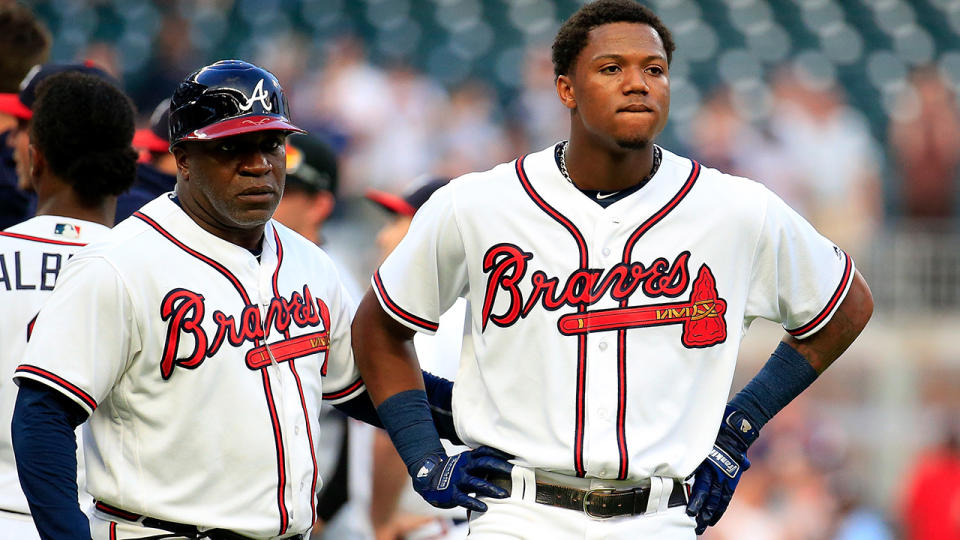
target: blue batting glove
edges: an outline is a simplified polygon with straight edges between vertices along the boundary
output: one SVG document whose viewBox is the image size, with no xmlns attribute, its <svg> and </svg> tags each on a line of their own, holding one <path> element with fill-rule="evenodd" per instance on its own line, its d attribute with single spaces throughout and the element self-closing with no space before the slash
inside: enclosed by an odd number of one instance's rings
<svg viewBox="0 0 960 540">
<path fill-rule="evenodd" d="M 408 469 L 413 479 L 413 487 L 429 504 L 441 508 L 451 508 L 459 505 L 477 512 L 486 512 L 487 505 L 467 493 L 501 499 L 510 496 L 507 491 L 490 483 L 483 479 L 484 473 L 494 473 L 510 475 L 513 465 L 507 461 L 511 456 L 490 447 L 482 446 L 475 450 L 463 452 L 450 457 L 442 453 L 433 453 L 412 464 Z"/>
<path fill-rule="evenodd" d="M 696 535 L 702 535 L 708 526 L 713 526 L 718 522 L 725 511 L 731 499 L 742 474 L 751 466 L 746 454 L 747 449 L 757 438 L 758 432 L 742 412 L 728 405 L 714 446 L 707 457 L 695 471 L 695 479 L 687 509 L 687 515 L 696 518 Z"/>
</svg>

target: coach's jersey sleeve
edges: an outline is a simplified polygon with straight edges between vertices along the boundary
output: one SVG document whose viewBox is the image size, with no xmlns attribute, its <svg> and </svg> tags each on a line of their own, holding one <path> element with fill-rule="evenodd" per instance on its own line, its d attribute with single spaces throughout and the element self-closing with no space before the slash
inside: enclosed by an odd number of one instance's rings
<svg viewBox="0 0 960 540">
<path fill-rule="evenodd" d="M 365 388 L 355 363 L 351 345 L 351 323 L 356 307 L 345 286 L 338 278 L 337 292 L 331 299 L 329 336 L 330 342 L 326 359 L 322 366 L 323 384 L 323 399 L 334 404 L 349 400 L 362 392 Z"/>
<path fill-rule="evenodd" d="M 467 273 L 464 249 L 456 217 L 454 186 L 449 184 L 436 191 L 427 203 L 418 210 L 406 235 L 397 247 L 384 262 L 372 278 L 372 286 L 384 310 L 401 323 L 415 330 L 432 334 L 437 331 L 439 318 L 466 291 Z"/>
<path fill-rule="evenodd" d="M 52 387 L 76 402 L 90 414 L 110 391 L 125 369 L 129 358 L 140 349 L 140 334 L 136 316 L 127 289 L 112 265 L 102 258 L 92 257 L 74 260 L 66 266 L 53 291 L 40 312 L 20 366 L 16 369 L 15 378 L 30 378 Z"/>
<path fill-rule="evenodd" d="M 781 323 L 789 333 L 800 340 L 817 332 L 829 321 L 842 301 L 853 280 L 854 266 L 851 257 L 815 230 L 813 226 L 775 195 L 764 188 L 766 212 L 757 243 L 746 310 L 747 320 L 760 317 Z"/>
</svg>

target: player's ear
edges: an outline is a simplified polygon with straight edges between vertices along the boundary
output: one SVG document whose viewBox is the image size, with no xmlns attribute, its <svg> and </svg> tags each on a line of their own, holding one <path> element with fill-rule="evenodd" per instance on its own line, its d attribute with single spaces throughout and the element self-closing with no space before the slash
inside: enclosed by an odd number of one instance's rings
<svg viewBox="0 0 960 540">
<path fill-rule="evenodd" d="M 45 158 L 42 153 L 36 148 L 34 144 L 28 144 L 28 151 L 29 173 L 30 178 L 26 179 L 29 185 L 36 189 L 37 181 L 35 180 L 44 174 L 46 167 L 46 163 Z"/>
<path fill-rule="evenodd" d="M 576 101 L 574 89 L 570 78 L 566 75 L 559 75 L 556 80 L 556 90 L 559 97 L 564 106 L 571 110 L 576 109 Z"/>
<path fill-rule="evenodd" d="M 189 180 L 188 153 L 181 144 L 172 148 L 171 151 L 176 161 L 177 175 L 185 180 Z"/>
</svg>

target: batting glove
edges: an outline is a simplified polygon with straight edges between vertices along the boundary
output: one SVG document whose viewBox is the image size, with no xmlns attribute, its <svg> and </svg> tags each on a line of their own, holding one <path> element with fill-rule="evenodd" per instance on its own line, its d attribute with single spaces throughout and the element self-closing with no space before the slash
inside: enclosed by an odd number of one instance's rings
<svg viewBox="0 0 960 540">
<path fill-rule="evenodd" d="M 483 479 L 484 473 L 510 474 L 513 466 L 507 460 L 513 457 L 489 447 L 481 446 L 475 450 L 462 452 L 453 456 L 448 456 L 441 452 L 428 455 L 412 465 L 408 469 L 413 479 L 413 487 L 427 502 L 436 507 L 445 508 L 462 506 L 472 511 L 483 512 L 487 511 L 487 505 L 467 493 L 474 493 L 478 496 L 486 496 L 501 499 L 510 496 L 507 491 L 490 483 Z"/>
<path fill-rule="evenodd" d="M 696 535 L 703 534 L 708 526 L 713 526 L 720 520 L 730 501 L 742 474 L 751 466 L 746 454 L 747 449 L 757 438 L 758 432 L 742 412 L 728 405 L 715 444 L 707 457 L 695 471 L 695 479 L 687 509 L 687 515 L 696 518 Z"/>
</svg>

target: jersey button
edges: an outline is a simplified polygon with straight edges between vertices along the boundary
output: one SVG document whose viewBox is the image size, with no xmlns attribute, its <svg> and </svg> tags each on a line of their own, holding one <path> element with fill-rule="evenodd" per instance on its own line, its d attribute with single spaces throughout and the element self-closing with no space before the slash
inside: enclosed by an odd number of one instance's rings
<svg viewBox="0 0 960 540">
<path fill-rule="evenodd" d="M 295 434 L 299 435 L 300 431 L 300 427 L 301 426 L 297 425 L 295 427 Z"/>
<path fill-rule="evenodd" d="M 608 345 L 607 344 L 606 342 L 602 342 L 599 344 L 599 348 L 601 351 L 605 351 L 606 350 Z"/>
<path fill-rule="evenodd" d="M 608 256 L 610 254 L 611 250 L 608 248 L 603 248 L 602 253 L 604 256 Z"/>
</svg>

